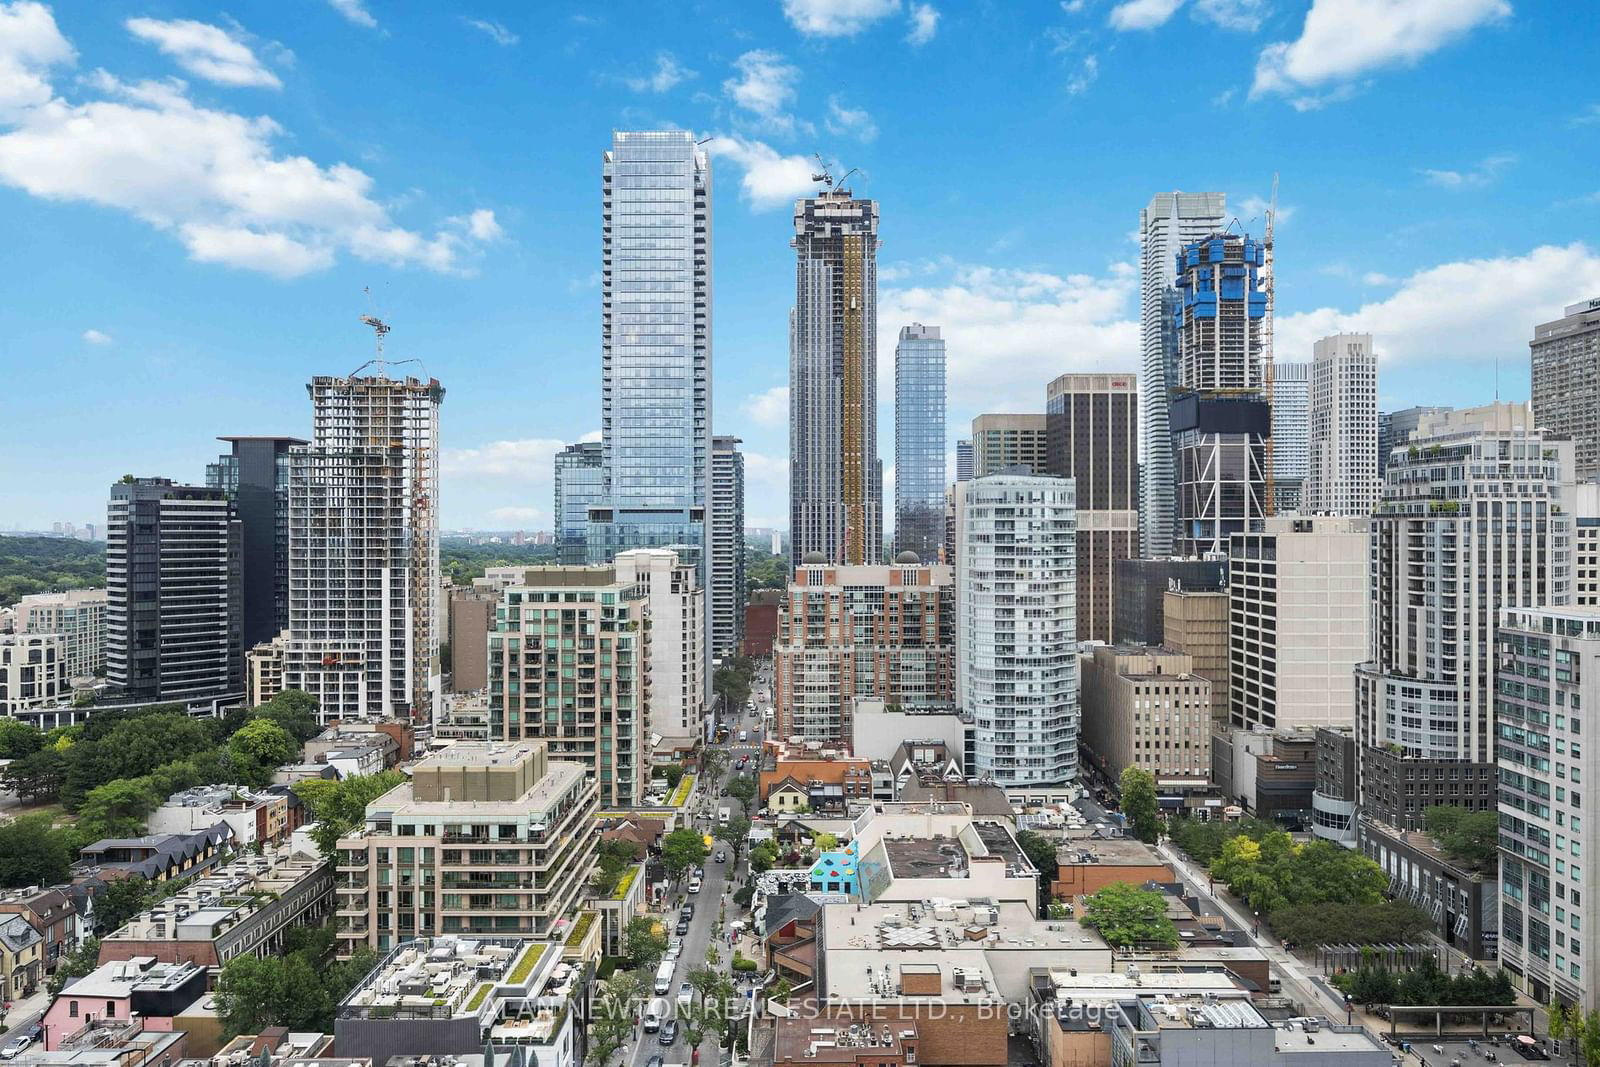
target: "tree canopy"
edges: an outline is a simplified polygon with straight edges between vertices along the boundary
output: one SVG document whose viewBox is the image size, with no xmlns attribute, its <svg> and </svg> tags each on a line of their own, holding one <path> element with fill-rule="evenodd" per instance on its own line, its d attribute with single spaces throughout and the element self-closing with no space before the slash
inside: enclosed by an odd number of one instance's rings
<svg viewBox="0 0 1600 1067">
<path fill-rule="evenodd" d="M 707 851 L 703 837 L 699 832 L 689 828 L 680 828 L 666 835 L 662 842 L 661 859 L 666 872 L 673 878 L 681 877 L 688 870 L 703 863 Z"/>
<path fill-rule="evenodd" d="M 1426 808 L 1424 814 L 1424 828 L 1453 860 L 1475 871 L 1486 872 L 1495 869 L 1498 861 L 1498 841 L 1499 817 L 1495 810 L 1473 811 L 1457 806 L 1436 805 Z"/>
<path fill-rule="evenodd" d="M 50 816 L 42 814 L 22 817 L 0 824 L 0 886 L 9 887 L 56 884 L 67 880 L 70 865 L 77 855 L 77 845 L 72 830 L 55 828 Z"/>
<path fill-rule="evenodd" d="M 356 775 L 342 780 L 308 779 L 294 783 L 292 789 L 307 807 L 317 824 L 311 831 L 311 838 L 324 856 L 332 856 L 337 849 L 338 839 L 364 824 L 367 805 L 406 781 L 405 775 L 396 771 L 385 771 L 372 775 Z"/>
<path fill-rule="evenodd" d="M 0 607 L 15 605 L 22 596 L 78 588 L 103 588 L 105 584 L 105 546 L 103 542 L 86 542 L 68 538 L 0 536 Z"/>
<path fill-rule="evenodd" d="M 1086 899 L 1082 923 L 1094 927 L 1109 944 L 1119 947 L 1128 945 L 1152 943 L 1170 947 L 1176 946 L 1179 940 L 1176 928 L 1167 916 L 1164 895 L 1158 891 L 1142 889 L 1127 883 L 1112 883 Z"/>
<path fill-rule="evenodd" d="M 1119 801 L 1129 829 L 1139 840 L 1151 844 L 1156 843 L 1160 835 L 1160 825 L 1154 777 L 1146 770 L 1131 766 L 1124 769 L 1119 778 Z"/>
</svg>

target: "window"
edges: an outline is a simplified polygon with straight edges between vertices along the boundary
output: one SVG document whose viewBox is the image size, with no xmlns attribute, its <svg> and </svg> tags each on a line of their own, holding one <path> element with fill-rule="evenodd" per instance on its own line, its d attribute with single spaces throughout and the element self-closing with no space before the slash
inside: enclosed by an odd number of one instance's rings
<svg viewBox="0 0 1600 1067">
<path fill-rule="evenodd" d="M 79 1002 L 74 1000 L 69 1003 L 69 1018 L 79 1018 Z"/>
</svg>

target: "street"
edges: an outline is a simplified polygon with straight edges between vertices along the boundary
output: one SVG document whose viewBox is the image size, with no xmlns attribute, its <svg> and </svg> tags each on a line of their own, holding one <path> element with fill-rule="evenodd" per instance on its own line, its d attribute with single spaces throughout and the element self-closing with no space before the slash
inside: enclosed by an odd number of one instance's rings
<svg viewBox="0 0 1600 1067">
<path fill-rule="evenodd" d="M 731 894 L 743 884 L 743 862 L 735 872 L 732 847 L 716 839 L 704 864 L 705 876 L 699 893 L 687 894 L 687 877 L 668 893 L 666 911 L 661 917 L 669 936 L 673 938 L 681 906 L 692 902 L 696 908 L 676 964 L 669 993 L 660 995 L 672 1005 L 668 1017 L 677 1017 L 677 995 L 691 972 L 707 967 L 706 954 L 719 913 L 724 920 L 717 944 L 720 960 L 714 970 L 728 974 L 734 948 L 728 943 L 727 924 L 749 915 L 734 905 Z M 688 803 L 688 811 L 706 814 L 690 824 L 703 833 L 714 834 L 718 807 L 729 806 L 735 815 L 744 813 L 742 802 L 721 793 L 728 778 L 739 772 L 735 767 L 740 756 L 750 757 L 745 773 L 755 773 L 760 752 L 762 712 L 770 687 L 768 669 L 764 667 L 751 691 L 758 708 L 752 713 L 741 708 L 730 720 L 730 743 L 716 747 L 729 752 L 729 765 L 717 782 L 700 781 Z M 622 1062 L 633 1067 L 643 1067 L 652 1056 L 661 1056 L 665 1064 L 689 1064 L 691 1057 L 681 1030 L 674 1045 L 662 1046 L 658 1034 L 646 1034 L 638 1027 L 636 1041 L 623 1049 Z M 700 1064 L 719 1064 L 717 1041 L 709 1036 L 700 1044 Z M 718 864 L 713 857 L 719 849 L 726 851 L 727 861 Z M 738 743 L 738 733 L 741 728 L 749 732 L 746 743 Z M 657 997 L 650 990 L 645 1005 Z M 644 978 L 653 984 L 653 975 Z"/>
</svg>

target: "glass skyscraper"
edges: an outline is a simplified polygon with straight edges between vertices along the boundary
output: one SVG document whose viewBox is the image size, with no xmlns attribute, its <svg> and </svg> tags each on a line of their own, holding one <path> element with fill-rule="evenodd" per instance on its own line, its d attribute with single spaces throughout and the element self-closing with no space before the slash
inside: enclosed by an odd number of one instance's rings
<svg viewBox="0 0 1600 1067">
<path fill-rule="evenodd" d="M 602 360 L 602 459 L 604 499 L 591 508 L 586 532 L 589 562 L 606 562 L 628 548 L 676 546 L 699 567 L 702 586 L 706 583 L 705 526 L 711 455 L 711 177 L 708 157 L 687 131 L 616 131 L 603 163 Z"/>
<path fill-rule="evenodd" d="M 554 456 L 554 532 L 558 548 L 558 561 L 565 565 L 581 565 L 587 561 L 587 531 L 590 507 L 603 504 L 605 497 L 601 442 L 581 442 L 570 445 Z"/>
<path fill-rule="evenodd" d="M 946 485 L 945 450 L 946 381 L 945 345 L 938 328 L 917 323 L 901 328 L 895 355 L 895 552 L 914 551 L 925 562 L 936 561 L 943 538 L 944 492 Z"/>
</svg>

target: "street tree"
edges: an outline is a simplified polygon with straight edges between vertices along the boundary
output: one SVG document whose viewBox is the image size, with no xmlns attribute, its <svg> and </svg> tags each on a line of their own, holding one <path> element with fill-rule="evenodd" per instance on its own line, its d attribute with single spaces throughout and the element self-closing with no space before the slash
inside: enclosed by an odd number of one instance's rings
<svg viewBox="0 0 1600 1067">
<path fill-rule="evenodd" d="M 743 815 L 732 817 L 726 825 L 718 827 L 715 833 L 716 837 L 729 845 L 733 851 L 733 862 L 736 866 L 744 853 L 751 827 L 750 819 Z"/>
<path fill-rule="evenodd" d="M 757 794 L 757 784 L 755 778 L 748 774 L 737 774 L 730 779 L 726 787 L 728 795 L 740 801 L 748 812 Z"/>
<path fill-rule="evenodd" d="M 667 945 L 667 938 L 660 925 L 654 918 L 638 916 L 629 920 L 624 932 L 623 950 L 632 966 L 642 971 L 654 970 L 664 956 Z"/>
<path fill-rule="evenodd" d="M 675 879 L 680 878 L 687 871 L 703 863 L 707 851 L 703 836 L 695 830 L 688 828 L 680 828 L 667 835 L 663 840 L 661 852 L 662 863 L 669 876 Z"/>
<path fill-rule="evenodd" d="M 1154 844 L 1159 839 L 1160 827 L 1154 777 L 1147 770 L 1130 766 L 1123 771 L 1119 779 L 1119 791 L 1121 807 L 1132 833 L 1143 842 Z"/>
</svg>

